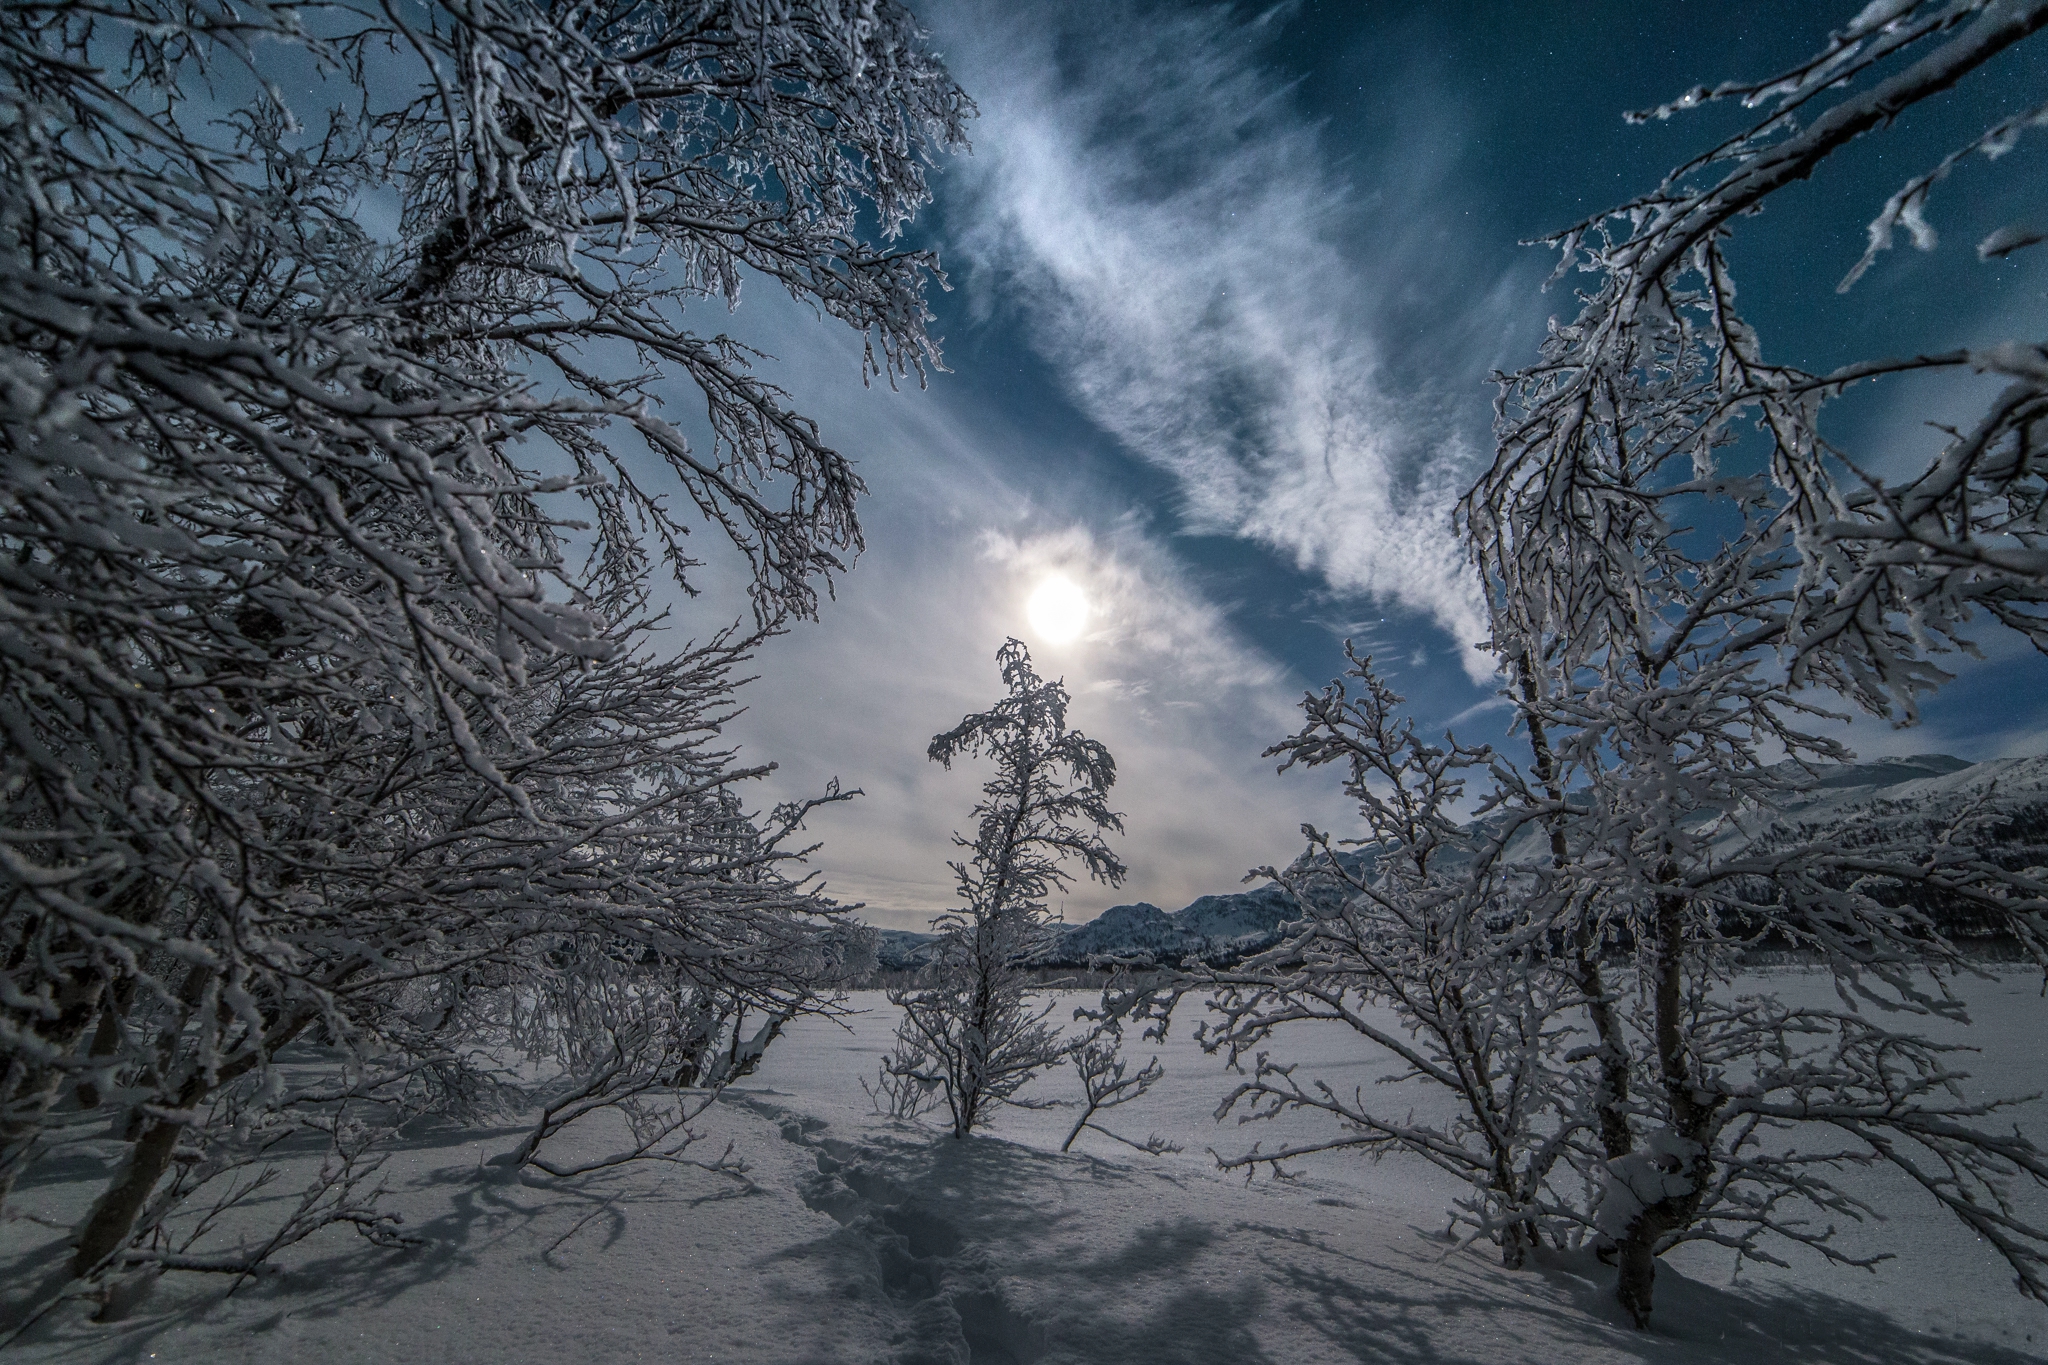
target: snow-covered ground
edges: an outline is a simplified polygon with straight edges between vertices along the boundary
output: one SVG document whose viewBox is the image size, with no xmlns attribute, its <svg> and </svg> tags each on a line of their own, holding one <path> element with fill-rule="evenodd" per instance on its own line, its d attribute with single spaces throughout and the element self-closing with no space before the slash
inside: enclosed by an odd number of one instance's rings
<svg viewBox="0 0 2048 1365">
<path fill-rule="evenodd" d="M 705 1118 L 713 1143 L 731 1139 L 752 1164 L 752 1189 L 691 1169 L 642 1167 L 570 1182 L 514 1176 L 489 1161 L 515 1144 L 518 1128 L 420 1131 L 390 1158 L 388 1200 L 428 1242 L 414 1251 L 382 1252 L 333 1229 L 284 1254 L 281 1271 L 223 1300 L 221 1282 L 174 1274 L 124 1322 L 91 1324 L 82 1308 L 56 1312 L 4 1353 L 32 1361 L 425 1362 L 661 1361 L 1130 1363 L 1792 1361 L 1999 1365 L 2048 1359 L 2048 1310 L 2014 1295 L 2001 1264 L 1958 1228 L 1907 1199 L 1884 1199 L 1889 1221 L 1848 1235 L 1899 1254 L 1875 1275 L 1833 1269 L 1798 1256 L 1787 1272 L 1746 1271 L 1731 1288 L 1727 1252 L 1681 1251 L 1658 1280 L 1658 1327 L 1646 1336 L 1619 1325 L 1605 1270 L 1589 1258 L 1553 1257 L 1528 1273 L 1505 1272 L 1486 1251 L 1451 1251 L 1441 1237 L 1447 1186 L 1428 1168 L 1331 1156 L 1306 1165 L 1292 1184 L 1222 1175 L 1208 1156 L 1287 1136 L 1279 1125 L 1217 1126 L 1210 1116 L 1229 1079 L 1188 1041 L 1184 1021 L 1161 1050 L 1168 1080 L 1108 1121 L 1136 1138 L 1155 1131 L 1186 1145 L 1185 1154 L 1148 1159 L 1087 1133 L 1068 1156 L 1057 1153 L 1071 1110 L 1007 1110 L 990 1136 L 956 1144 L 936 1129 L 877 1118 L 860 1087 L 886 1049 L 892 1021 L 878 995 L 848 1028 L 813 1022 L 777 1043 L 761 1072 Z M 1983 1089 L 2011 1093 L 2042 1088 L 2048 1013 L 2038 978 L 2015 972 L 1969 985 Z M 90 1198 L 97 1159 L 87 1153 L 26 1183 L 0 1236 L 0 1283 L 18 1289 Z M 1336 1033 L 1309 1030 L 1278 1048 L 1324 1078 L 1371 1085 L 1380 1069 Z M 1824 989 L 1816 977 L 1784 972 L 1767 984 L 1789 995 Z M 2036 1136 L 2048 1132 L 2048 1104 L 2019 1115 Z M 1420 1090 L 1386 1099 L 1423 1109 L 1436 1098 Z M 1073 1082 L 1057 1075 L 1039 1093 L 1058 1099 Z"/>
</svg>

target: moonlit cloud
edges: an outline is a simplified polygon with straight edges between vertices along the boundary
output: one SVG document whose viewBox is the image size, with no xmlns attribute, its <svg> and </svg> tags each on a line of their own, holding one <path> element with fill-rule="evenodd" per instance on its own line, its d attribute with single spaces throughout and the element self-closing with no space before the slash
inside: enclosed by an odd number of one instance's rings
<svg viewBox="0 0 2048 1365">
<path fill-rule="evenodd" d="M 1195 698 L 1228 692 L 1276 696 L 1287 680 L 1284 668 L 1236 640 L 1223 611 L 1189 584 L 1180 567 L 1143 518 L 1129 512 L 1097 530 L 1081 524 L 1022 534 L 992 527 L 980 537 L 980 557 L 1017 584 L 1032 584 L 1055 572 L 1075 582 L 1092 604 L 1094 617 L 1089 632 L 1073 645 L 1045 653 L 1047 658 L 1088 658 L 1098 687 L 1118 686 L 1117 670 L 1164 671 L 1177 679 L 1177 690 Z M 1293 711 L 1285 699 L 1263 709 L 1272 723 L 1288 723 Z"/>
<path fill-rule="evenodd" d="M 1450 534 L 1448 511 L 1474 470 L 1474 445 L 1430 393 L 1388 378 L 1387 340 L 1373 332 L 1400 277 L 1442 234 L 1419 214 L 1432 153 L 1426 128 L 1408 140 L 1385 185 L 1359 190 L 1332 172 L 1324 133 L 1287 111 L 1287 91 L 1257 61 L 1257 38 L 1220 9 L 1130 15 L 1110 6 L 964 7 L 950 14 L 949 55 L 982 104 L 975 156 L 960 172 L 977 192 L 969 287 L 1019 300 L 1047 356 L 1086 413 L 1134 452 L 1178 478 L 1186 526 L 1251 537 L 1282 550 L 1344 592 L 1375 594 L 1433 619 L 1455 640 L 1475 681 L 1491 675 L 1490 659 L 1468 648 L 1485 634 L 1480 597 Z M 1485 351 L 1461 359 L 1455 378 L 1483 384 Z"/>
<path fill-rule="evenodd" d="M 1286 860 L 1301 848 L 1300 823 L 1341 826 L 1348 813 L 1332 782 L 1276 773 L 1262 749 L 1296 728 L 1303 679 L 1243 639 L 1189 575 L 1150 513 L 1112 481 L 1050 490 L 1025 434 L 989 426 L 986 413 L 953 407 L 942 382 L 929 392 L 860 385 L 858 340 L 816 326 L 814 317 L 761 291 L 743 312 L 749 340 L 780 357 L 772 369 L 843 448 L 858 456 L 872 493 L 862 506 L 869 547 L 815 623 L 801 623 L 762 649 L 729 734 L 746 762 L 779 765 L 749 800 L 755 806 L 817 793 L 834 777 L 865 795 L 815 814 L 807 832 L 823 844 L 812 861 L 838 899 L 865 902 L 864 918 L 881 926 L 918 929 L 955 901 L 947 862 L 986 774 L 967 762 L 948 772 L 925 758 L 929 738 L 1000 695 L 994 653 L 1009 635 L 1027 639 L 1041 673 L 1063 679 L 1074 697 L 1069 723 L 1109 745 L 1120 772 L 1112 803 L 1125 816 L 1126 834 L 1111 841 L 1132 870 L 1122 889 L 1081 882 L 1053 909 L 1081 921 L 1112 904 L 1143 898 L 1173 909 L 1204 893 L 1233 889 L 1253 865 Z M 1091 605 L 1086 631 L 1059 646 L 1032 639 L 1026 613 L 1031 591 L 1055 573 L 1072 581 Z M 701 634 L 721 608 L 706 597 L 677 607 Z"/>
</svg>

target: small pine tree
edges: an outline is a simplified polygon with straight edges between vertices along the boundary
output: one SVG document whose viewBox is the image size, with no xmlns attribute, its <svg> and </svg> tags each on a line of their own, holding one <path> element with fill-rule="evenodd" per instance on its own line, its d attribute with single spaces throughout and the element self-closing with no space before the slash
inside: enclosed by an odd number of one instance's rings
<svg viewBox="0 0 2048 1365">
<path fill-rule="evenodd" d="M 1028 965 L 1045 945 L 1049 930 L 1045 899 L 1072 882 L 1065 861 L 1077 858 L 1094 879 L 1116 886 L 1127 872 L 1097 831 L 1122 831 L 1121 819 L 1105 802 L 1115 778 L 1114 760 L 1104 745 L 1066 727 L 1067 689 L 1037 676 L 1025 644 L 1010 638 L 996 655 L 1008 695 L 988 711 L 972 714 L 931 742 L 929 758 L 948 767 L 961 755 L 992 758 L 997 768 L 974 809 L 975 837 L 954 836 L 969 856 L 951 864 L 963 907 L 940 918 L 941 950 L 925 981 L 888 997 L 904 1011 L 895 1052 L 883 1065 L 882 1090 L 890 1095 L 942 1095 L 951 1113 L 954 1137 L 965 1138 L 1034 1076 L 1068 1051 L 1033 991 Z"/>
</svg>

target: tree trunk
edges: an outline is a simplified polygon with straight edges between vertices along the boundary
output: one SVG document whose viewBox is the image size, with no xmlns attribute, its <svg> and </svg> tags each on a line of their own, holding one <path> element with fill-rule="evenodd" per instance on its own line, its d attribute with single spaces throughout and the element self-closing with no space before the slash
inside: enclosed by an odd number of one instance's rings
<svg viewBox="0 0 2048 1365">
<path fill-rule="evenodd" d="M 1580 923 L 1572 932 L 1571 965 L 1599 1043 L 1600 1084 L 1596 1101 L 1599 1131 L 1607 1160 L 1626 1156 L 1634 1149 L 1628 1117 L 1631 1057 L 1604 980 L 1596 934 L 1591 923 Z M 1522 715 L 1528 732 L 1535 774 L 1550 801 L 1562 807 L 1566 798 L 1545 726 L 1536 709 L 1541 697 L 1539 682 L 1526 652 L 1516 659 L 1524 704 Z M 1548 822 L 1548 836 L 1553 868 L 1561 870 L 1569 864 L 1569 846 L 1561 816 Z"/>
<path fill-rule="evenodd" d="M 1630 1053 L 1605 985 L 1596 945 L 1590 942 L 1590 932 L 1582 932 L 1573 949 L 1573 968 L 1599 1043 L 1600 1082 L 1595 1103 L 1599 1132 L 1606 1159 L 1613 1160 L 1633 1152 L 1633 1136 L 1628 1117 Z"/>
<path fill-rule="evenodd" d="M 1647 1329 L 1650 1321 L 1653 1285 L 1656 1270 L 1655 1233 L 1640 1222 L 1617 1246 L 1618 1283 L 1617 1298 L 1637 1329 Z"/>
<path fill-rule="evenodd" d="M 132 1002 L 136 978 L 130 974 L 121 976 L 106 999 L 87 1054 L 89 1061 L 113 1056 L 120 1045 L 124 1018 Z M 95 1076 L 88 1074 L 80 1081 L 76 1091 L 80 1108 L 87 1111 L 98 1109 L 104 1099 Z"/>
<path fill-rule="evenodd" d="M 94 1204 L 80 1233 L 69 1270 L 74 1278 L 86 1276 L 125 1243 L 144 1204 L 170 1164 L 183 1123 L 160 1118 L 152 1120 L 133 1145 L 113 1181 Z M 197 1076 L 181 1090 L 181 1107 L 197 1099 L 205 1084 Z"/>
<path fill-rule="evenodd" d="M 81 1229 L 70 1267 L 74 1277 L 90 1273 L 132 1235 L 135 1221 L 171 1161 L 183 1123 L 161 1118 L 147 1118 L 108 1188 L 97 1198 Z M 239 1056 L 210 1075 L 197 1070 L 180 1086 L 173 1109 L 190 1110 L 210 1093 L 223 1088 L 274 1056 L 316 1018 L 310 1010 L 303 1010 L 274 1024 L 265 1035 L 252 1041 Z M 188 994 L 201 995 L 209 968 L 195 968 L 187 980 Z M 354 971 L 353 965 L 337 976 Z"/>
<path fill-rule="evenodd" d="M 1525 1268 L 1529 1256 L 1538 1244 L 1536 1227 L 1526 1220 L 1518 1220 L 1508 1225 L 1503 1232 L 1501 1240 L 1502 1263 L 1506 1269 L 1517 1270 Z"/>
<path fill-rule="evenodd" d="M 1655 1036 L 1661 1078 L 1671 1112 L 1673 1127 L 1686 1138 L 1696 1138 L 1706 1116 L 1695 1097 L 1685 1033 L 1683 961 L 1684 942 L 1683 899 L 1675 894 L 1659 894 L 1656 899 L 1656 951 L 1653 999 Z M 1662 868 L 1659 879 L 1668 882 L 1676 878 L 1673 869 Z"/>
<path fill-rule="evenodd" d="M 1691 1191 L 1659 1202 L 1639 1216 L 1617 1248 L 1617 1298 L 1639 1330 L 1649 1327 L 1657 1243 L 1667 1233 L 1692 1224 L 1711 1171 L 1705 1141 L 1716 1107 L 1696 1097 L 1685 1032 L 1683 962 L 1685 900 L 1676 893 L 1662 893 L 1655 899 L 1652 1009 L 1660 1079 L 1674 1132 L 1697 1146 L 1685 1170 Z M 1675 884 L 1677 871 L 1667 863 L 1657 870 L 1660 884 Z"/>
<path fill-rule="evenodd" d="M 70 1267 L 73 1278 L 86 1276 L 128 1239 L 135 1221 L 170 1162 L 183 1123 L 145 1116 L 139 1104 L 128 1120 L 133 1131 L 129 1152 L 108 1186 L 92 1206 L 81 1229 Z M 187 973 L 179 991 L 184 1010 L 160 1038 L 156 1062 L 158 1075 L 170 1075 L 184 1022 L 204 998 L 217 973 L 213 967 L 195 964 Z M 204 1070 L 195 1069 L 179 1087 L 173 1108 L 183 1111 L 200 1100 L 209 1086 Z M 239 1070 L 219 1076 L 222 1084 Z"/>
</svg>

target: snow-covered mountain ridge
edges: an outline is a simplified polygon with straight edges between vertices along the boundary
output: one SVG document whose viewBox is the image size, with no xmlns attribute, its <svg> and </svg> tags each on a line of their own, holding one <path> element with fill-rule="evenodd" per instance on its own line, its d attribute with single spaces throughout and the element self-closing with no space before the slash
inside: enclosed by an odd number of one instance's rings
<svg viewBox="0 0 2048 1365">
<path fill-rule="evenodd" d="M 1277 939 L 1278 926 L 1299 916 L 1297 900 L 1277 883 L 1269 882 L 1251 891 L 1203 896 L 1171 914 L 1148 902 L 1116 905 L 1084 924 L 1058 926 L 1052 945 L 1040 960 L 1046 966 L 1083 966 L 1092 957 L 1111 956 L 1159 962 L 1181 960 L 1189 956 L 1227 957 L 1264 947 Z M 885 929 L 876 952 L 882 967 L 899 970 L 925 965 L 937 936 Z"/>
</svg>

